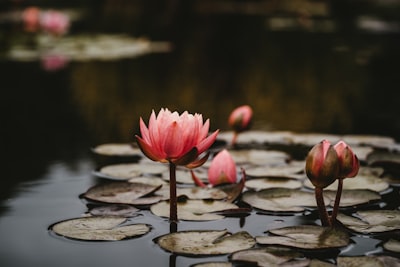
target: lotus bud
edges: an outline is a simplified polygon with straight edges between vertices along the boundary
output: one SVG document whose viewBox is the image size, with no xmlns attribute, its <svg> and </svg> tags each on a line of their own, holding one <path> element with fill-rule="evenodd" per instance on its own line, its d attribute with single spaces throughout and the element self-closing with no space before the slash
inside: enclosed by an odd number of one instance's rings
<svg viewBox="0 0 400 267">
<path fill-rule="evenodd" d="M 253 112 L 251 107 L 247 105 L 243 105 L 243 106 L 238 107 L 231 112 L 228 122 L 231 128 L 236 132 L 242 132 L 249 129 L 251 125 Z"/>
<path fill-rule="evenodd" d="M 339 163 L 339 158 L 335 150 L 328 140 L 323 140 L 318 144 L 313 147 L 309 152 L 306 159 L 306 166 L 305 168 L 307 176 L 310 180 L 313 185 L 318 188 L 324 188 L 328 186 L 334 182 L 338 177 L 340 164 Z"/>
<path fill-rule="evenodd" d="M 237 183 L 237 176 L 236 165 L 232 157 L 228 151 L 224 149 L 215 156 L 212 161 L 209 168 L 208 173 L 208 177 L 210 184 L 215 185 L 226 183 Z"/>
<path fill-rule="evenodd" d="M 338 156 L 340 169 L 339 173 L 339 177 L 342 178 L 350 177 L 354 177 L 357 175 L 360 166 L 359 161 L 356 155 L 352 150 L 350 146 L 349 146 L 343 141 L 339 141 L 334 147 L 335 150 Z"/>
</svg>

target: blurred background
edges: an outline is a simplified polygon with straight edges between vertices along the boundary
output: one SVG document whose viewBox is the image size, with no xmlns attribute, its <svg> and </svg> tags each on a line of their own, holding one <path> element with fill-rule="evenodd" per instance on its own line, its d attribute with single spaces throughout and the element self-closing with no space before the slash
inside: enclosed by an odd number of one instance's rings
<svg viewBox="0 0 400 267">
<path fill-rule="evenodd" d="M 198 112 L 211 119 L 211 129 L 228 130 L 227 118 L 232 109 L 239 105 L 250 104 L 254 110 L 254 129 L 343 134 L 375 134 L 391 136 L 399 141 L 400 125 L 399 115 L 400 53 L 400 0 L 343 0 L 333 1 L 311 0 L 171 0 L 167 1 L 139 0 L 91 0 L 47 1 L 1 0 L 0 5 L 1 132 L 2 150 L 8 160 L 4 172 L 9 185 L 40 176 L 52 161 L 65 161 L 72 168 L 91 147 L 106 142 L 131 142 L 138 131 L 139 119 L 142 115 L 146 123 L 152 110 L 158 111 L 162 107 L 180 111 Z M 3 186 L 3 198 L 10 194 L 8 187 Z"/>
</svg>

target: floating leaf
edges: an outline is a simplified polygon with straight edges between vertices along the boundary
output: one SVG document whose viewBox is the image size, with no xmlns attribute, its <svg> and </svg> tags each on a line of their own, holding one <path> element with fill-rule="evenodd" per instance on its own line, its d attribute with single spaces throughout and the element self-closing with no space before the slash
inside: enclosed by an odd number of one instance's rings
<svg viewBox="0 0 400 267">
<path fill-rule="evenodd" d="M 128 182 L 133 183 L 138 183 L 145 184 L 149 185 L 156 186 L 168 185 L 168 183 L 160 178 L 158 177 L 145 176 L 141 176 L 139 177 L 135 177 L 128 180 Z"/>
<path fill-rule="evenodd" d="M 236 251 L 253 247 L 255 244 L 254 238 L 246 232 L 242 231 L 231 235 L 227 230 L 211 230 L 209 231 L 205 230 L 203 231 L 183 231 L 169 234 L 159 237 L 155 241 L 160 247 L 170 252 L 187 255 L 218 255 L 232 253 Z"/>
<path fill-rule="evenodd" d="M 251 177 L 284 177 L 288 178 L 297 177 L 299 176 L 298 174 L 302 173 L 304 169 L 305 163 L 306 162 L 300 161 L 292 161 L 289 163 L 282 164 L 276 165 L 269 165 L 250 167 L 246 168 L 246 174 Z"/>
<path fill-rule="evenodd" d="M 366 234 L 392 231 L 396 230 L 400 230 L 400 210 L 369 210 L 367 211 L 359 211 L 352 216 L 348 216 L 343 214 L 338 214 L 337 218 L 343 225 L 352 230 L 356 232 Z"/>
<path fill-rule="evenodd" d="M 194 184 L 190 171 L 186 170 L 178 169 L 176 172 L 176 182 L 180 184 Z M 208 176 L 207 171 L 206 171 L 199 168 L 195 170 L 193 170 L 198 178 L 204 182 L 207 182 L 208 180 Z M 162 173 L 162 178 L 167 181 L 169 181 L 169 171 L 166 171 Z"/>
<path fill-rule="evenodd" d="M 89 211 L 91 215 L 98 216 L 111 216 L 128 217 L 132 217 L 137 215 L 136 212 L 140 210 L 130 205 L 119 204 L 121 205 L 111 205 L 95 207 L 91 209 Z"/>
<path fill-rule="evenodd" d="M 320 133 L 306 133 L 302 134 L 298 133 L 292 135 L 294 144 L 298 144 L 311 147 L 325 139 L 330 141 L 331 143 L 335 143 L 341 140 L 341 137 L 337 135 Z"/>
<path fill-rule="evenodd" d="M 258 190 L 262 189 L 273 188 L 286 188 L 297 189 L 302 187 L 302 182 L 294 179 L 282 178 L 261 178 L 259 179 L 255 179 L 247 180 L 245 184 L 247 188 L 250 188 Z"/>
<path fill-rule="evenodd" d="M 213 213 L 226 210 L 237 209 L 239 207 L 229 202 L 216 201 L 190 200 L 187 200 L 182 202 L 178 202 L 178 219 L 183 220 L 199 221 L 203 221 L 216 220 L 224 218 L 224 216 Z M 150 209 L 152 213 L 158 216 L 163 217 L 169 217 L 169 202 L 165 201 L 162 201 L 151 206 Z"/>
<path fill-rule="evenodd" d="M 343 190 L 341 196 L 340 207 L 350 207 L 371 202 L 372 201 L 376 201 L 381 199 L 381 196 L 376 192 L 369 190 Z M 323 197 L 327 199 L 326 203 L 331 206 L 333 207 L 336 195 L 336 191 L 332 191 L 326 190 Z"/>
<path fill-rule="evenodd" d="M 376 175 L 362 175 L 360 174 L 353 178 L 348 178 L 343 180 L 343 190 L 366 189 L 371 190 L 377 192 L 381 192 L 389 188 L 389 184 L 387 182 L 380 178 L 375 176 Z M 334 191 L 337 189 L 338 185 L 338 181 L 336 179 L 336 181 L 324 189 L 325 190 L 329 190 Z M 304 186 L 308 187 L 309 188 L 314 188 L 309 179 L 304 180 Z"/>
<path fill-rule="evenodd" d="M 256 165 L 263 165 L 267 164 L 272 165 L 277 165 L 284 164 L 289 161 L 290 157 L 287 153 L 281 151 L 261 150 L 252 149 L 250 150 L 229 150 L 229 152 L 236 163 L 237 164 L 241 164 L 248 163 Z"/>
<path fill-rule="evenodd" d="M 105 144 L 99 145 L 93 148 L 92 151 L 97 154 L 101 155 L 112 156 L 131 156 L 142 155 L 142 153 L 139 148 L 134 148 L 131 144 L 115 143 L 108 143 L 110 144 Z"/>
<path fill-rule="evenodd" d="M 162 172 L 169 170 L 167 166 L 163 164 L 147 163 L 124 163 L 118 164 L 110 165 L 103 167 L 97 172 L 93 173 L 98 177 L 111 179 L 116 180 L 126 180 L 146 174 L 151 175 L 161 175 Z"/>
<path fill-rule="evenodd" d="M 257 236 L 256 240 L 258 244 L 267 245 L 279 245 L 298 248 L 305 249 L 319 249 L 338 248 L 346 246 L 349 244 L 350 240 L 346 232 L 340 230 L 335 228 L 326 227 L 310 225 L 304 225 L 300 226 L 292 226 L 269 230 L 270 236 Z"/>
<path fill-rule="evenodd" d="M 185 187 L 183 188 L 177 188 L 177 196 L 185 196 L 190 199 L 213 199 L 218 200 L 225 199 L 228 195 L 223 191 L 217 188 L 213 188 L 191 187 Z M 165 200 L 169 199 L 170 189 L 169 185 L 164 185 L 161 189 L 156 192 L 156 195 L 162 196 L 162 199 Z"/>
<path fill-rule="evenodd" d="M 119 182 L 113 182 L 109 183 L 97 185 L 89 189 L 83 196 L 88 199 L 96 201 L 108 203 L 137 205 L 152 204 L 157 202 L 161 200 L 161 197 L 157 197 L 143 198 L 145 196 L 150 194 L 154 192 L 160 188 L 160 186 L 153 186 L 139 183 Z"/>
<path fill-rule="evenodd" d="M 371 266 L 378 267 L 396 267 L 400 266 L 400 259 L 388 256 L 376 256 L 373 255 L 369 256 L 364 256 L 346 257 L 342 257 L 342 256 L 337 258 L 337 262 L 338 266 L 343 267 L 351 267 L 355 266 L 362 267 L 373 267 Z"/>
<path fill-rule="evenodd" d="M 203 263 L 199 263 L 189 266 L 192 267 L 233 267 L 232 263 L 228 262 L 205 262 Z"/>
<path fill-rule="evenodd" d="M 395 140 L 393 138 L 384 136 L 372 135 L 346 135 L 341 138 L 348 144 L 353 146 L 357 145 L 362 146 L 368 145 L 366 146 L 381 147 L 386 147 L 395 144 Z"/>
<path fill-rule="evenodd" d="M 395 171 L 393 172 L 399 173 L 400 165 L 400 154 L 398 153 L 392 153 L 388 151 L 376 151 L 373 153 L 369 154 L 368 158 L 367 156 L 367 161 L 370 166 L 377 166 L 385 168 L 386 171 L 390 170 L 391 171 Z"/>
<path fill-rule="evenodd" d="M 301 212 L 305 210 L 304 206 L 316 206 L 314 194 L 310 192 L 306 192 L 298 190 L 282 188 L 270 188 L 268 189 L 264 189 L 260 191 L 247 191 L 243 194 L 242 199 L 245 202 L 254 207 L 262 210 L 280 212 Z"/>
<path fill-rule="evenodd" d="M 391 239 L 389 240 L 383 244 L 383 248 L 389 251 L 396 252 L 396 253 L 400 253 L 400 242 L 399 240 Z"/>
<path fill-rule="evenodd" d="M 150 228 L 145 224 L 132 224 L 126 225 L 127 219 L 118 217 L 100 217 L 97 216 L 93 217 L 86 217 L 67 220 L 54 224 L 51 228 L 56 234 L 73 239 L 97 241 L 114 241 L 141 236 L 149 232 Z"/>
<path fill-rule="evenodd" d="M 299 259 L 305 257 L 300 253 L 287 248 L 271 247 L 267 247 L 265 248 L 257 248 L 249 249 L 238 251 L 232 254 L 230 258 L 233 261 L 252 263 L 262 267 L 274 266 L 278 266 L 285 263 L 285 266 L 309 266 L 310 260 L 304 259 Z M 295 265 L 286 265 L 290 263 Z"/>
</svg>

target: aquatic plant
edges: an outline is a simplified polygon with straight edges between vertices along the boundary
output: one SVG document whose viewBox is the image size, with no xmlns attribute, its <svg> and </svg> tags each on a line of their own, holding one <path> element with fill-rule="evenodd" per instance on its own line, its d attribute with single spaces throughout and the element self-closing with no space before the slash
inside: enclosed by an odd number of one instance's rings
<svg viewBox="0 0 400 267">
<path fill-rule="evenodd" d="M 233 147 L 236 143 L 237 138 L 238 134 L 246 130 L 250 129 L 252 121 L 253 112 L 251 107 L 248 105 L 244 105 L 236 108 L 232 111 L 230 115 L 228 120 L 229 126 L 233 129 L 234 133 L 231 143 Z"/>
</svg>

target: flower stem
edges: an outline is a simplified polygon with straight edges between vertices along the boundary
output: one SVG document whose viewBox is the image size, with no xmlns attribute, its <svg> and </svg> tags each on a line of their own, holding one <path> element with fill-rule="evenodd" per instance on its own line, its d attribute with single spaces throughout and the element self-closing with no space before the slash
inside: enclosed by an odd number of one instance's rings
<svg viewBox="0 0 400 267">
<path fill-rule="evenodd" d="M 331 225 L 325 205 L 323 195 L 323 188 L 317 187 L 315 187 L 315 195 L 318 208 L 322 226 L 331 226 Z"/>
<path fill-rule="evenodd" d="M 170 222 L 176 222 L 178 221 L 177 214 L 177 202 L 176 183 L 176 165 L 170 162 L 169 164 L 170 172 L 170 219 L 169 217 Z"/>
<path fill-rule="evenodd" d="M 331 223 L 333 224 L 335 223 L 338 212 L 341 197 L 343 185 L 343 178 L 338 178 L 338 187 L 337 189 L 335 201 L 331 217 Z"/>
<path fill-rule="evenodd" d="M 237 138 L 238 138 L 238 134 L 235 130 L 233 133 L 233 136 L 231 142 L 231 146 L 234 147 L 236 146 Z"/>
</svg>

